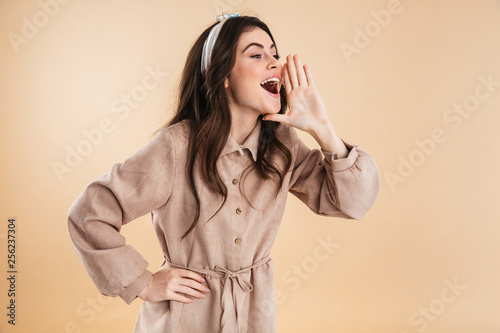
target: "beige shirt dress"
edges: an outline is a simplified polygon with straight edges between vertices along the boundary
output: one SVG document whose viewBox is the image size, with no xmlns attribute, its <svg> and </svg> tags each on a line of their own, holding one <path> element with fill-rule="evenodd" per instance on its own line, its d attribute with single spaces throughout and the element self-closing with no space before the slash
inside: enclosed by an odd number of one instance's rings
<svg viewBox="0 0 500 333">
<path fill-rule="evenodd" d="M 200 218 L 194 230 L 181 242 L 180 238 L 191 224 L 196 212 L 196 202 L 186 176 L 186 164 L 189 129 L 185 120 L 163 129 L 137 152 L 122 163 L 114 164 L 109 171 L 87 185 L 68 210 L 68 227 L 75 251 L 95 285 L 101 293 L 112 297 L 119 296 L 129 305 L 148 283 L 158 264 L 191 270 L 205 277 L 211 291 L 202 299 L 195 298 L 191 304 L 177 301 L 142 302 L 133 333 L 180 332 L 185 333 L 244 332 L 273 333 L 277 331 L 275 306 L 273 261 L 269 256 L 283 216 L 288 192 L 292 193 L 317 215 L 359 220 L 374 204 L 379 194 L 380 180 L 378 167 L 372 157 L 360 147 L 343 141 L 349 151 L 348 157 L 336 159 L 333 153 L 320 149 L 309 149 L 298 137 L 295 128 L 281 123 L 275 134 L 292 152 L 292 168 L 285 176 L 282 190 L 276 196 L 277 182 L 272 180 L 261 180 L 255 170 L 245 173 L 244 182 L 241 178 L 244 169 L 256 161 L 261 123 L 261 119 L 241 146 L 230 135 L 217 162 L 218 170 L 228 190 L 227 200 L 218 213 L 211 218 L 224 201 L 215 195 L 196 172 L 194 179 L 200 201 Z M 151 214 L 153 226 L 165 259 L 148 270 L 148 263 L 120 233 L 122 226 L 147 213 Z M 273 157 L 274 164 L 284 171 L 287 162 L 283 154 L 279 153 Z M 240 194 L 240 185 L 248 200 Z"/>
</svg>

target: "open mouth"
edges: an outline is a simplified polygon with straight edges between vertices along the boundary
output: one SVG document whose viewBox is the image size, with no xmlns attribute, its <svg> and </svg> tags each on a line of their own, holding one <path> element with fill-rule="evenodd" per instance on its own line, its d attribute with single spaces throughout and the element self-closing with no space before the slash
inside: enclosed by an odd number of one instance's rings
<svg viewBox="0 0 500 333">
<path fill-rule="evenodd" d="M 264 81 L 260 84 L 262 88 L 273 94 L 278 94 L 279 92 L 278 85 L 280 80 L 277 78 L 271 78 Z"/>
</svg>

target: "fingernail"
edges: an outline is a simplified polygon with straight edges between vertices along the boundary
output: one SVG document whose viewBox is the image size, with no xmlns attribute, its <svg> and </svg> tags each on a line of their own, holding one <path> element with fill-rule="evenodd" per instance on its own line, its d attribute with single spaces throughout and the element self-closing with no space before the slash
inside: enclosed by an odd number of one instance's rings
<svg viewBox="0 0 500 333">
<path fill-rule="evenodd" d="M 205 289 L 206 292 L 210 292 L 210 289 L 206 288 Z"/>
</svg>

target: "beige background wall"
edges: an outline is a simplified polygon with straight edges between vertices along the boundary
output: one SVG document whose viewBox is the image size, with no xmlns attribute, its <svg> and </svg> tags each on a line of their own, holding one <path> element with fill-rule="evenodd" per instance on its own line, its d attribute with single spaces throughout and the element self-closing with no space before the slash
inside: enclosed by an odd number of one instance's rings
<svg viewBox="0 0 500 333">
<path fill-rule="evenodd" d="M 121 300 L 101 297 L 75 255 L 67 232 L 66 215 L 69 207 L 85 185 L 138 150 L 170 114 L 178 76 L 191 43 L 222 10 L 256 15 L 270 25 L 282 56 L 297 53 L 310 67 L 338 134 L 348 142 L 360 145 L 374 157 L 381 172 L 381 193 L 374 207 L 359 221 L 318 217 L 291 194 L 273 252 L 279 332 L 353 332 L 411 333 L 415 332 L 500 333 L 500 216 L 499 212 L 500 122 L 500 0 L 362 0 L 292 2 L 288 1 L 213 0 L 205 1 L 88 1 L 25 0 L 0 2 L 0 90 L 1 204 L 0 245 L 0 332 L 131 332 L 140 306 L 138 299 L 130 307 Z M 145 256 L 154 271 L 163 260 L 148 214 L 122 229 L 128 241 Z M 7 325 L 7 219 L 14 217 L 17 224 L 17 326 Z M 141 89 L 143 79 L 152 71 L 160 71 L 155 89 Z M 89 145 L 84 133 L 98 130 L 103 134 Z M 312 137 L 302 131 L 300 135 L 311 148 L 319 147 Z M 69 151 L 79 149 L 87 156 L 71 157 Z M 317 252 L 317 247 L 330 243 L 328 252 Z M 122 100 L 133 93 L 129 107 Z"/>
</svg>

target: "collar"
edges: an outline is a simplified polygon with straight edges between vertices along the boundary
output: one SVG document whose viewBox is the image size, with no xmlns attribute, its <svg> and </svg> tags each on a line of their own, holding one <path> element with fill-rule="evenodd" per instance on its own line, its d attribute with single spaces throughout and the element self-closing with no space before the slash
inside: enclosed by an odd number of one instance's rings
<svg viewBox="0 0 500 333">
<path fill-rule="evenodd" d="M 248 149 L 251 153 L 253 160 L 256 161 L 257 159 L 257 155 L 259 140 L 261 125 L 261 118 L 259 117 L 255 126 L 245 141 L 240 146 L 234 139 L 230 134 L 223 149 L 221 152 L 220 157 L 233 152 L 238 151 L 240 155 L 244 155 L 243 149 Z"/>
</svg>

